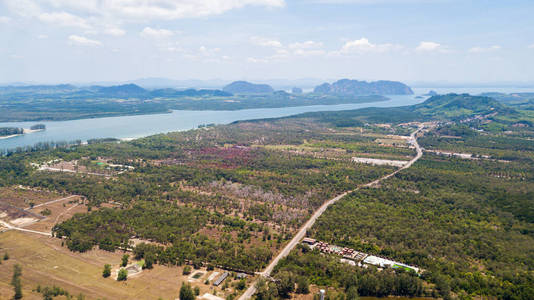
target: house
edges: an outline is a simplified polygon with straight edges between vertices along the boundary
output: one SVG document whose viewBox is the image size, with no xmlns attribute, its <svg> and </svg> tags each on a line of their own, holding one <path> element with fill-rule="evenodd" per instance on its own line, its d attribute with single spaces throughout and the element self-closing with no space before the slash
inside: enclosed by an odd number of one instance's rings
<svg viewBox="0 0 534 300">
<path fill-rule="evenodd" d="M 224 272 L 221 276 L 216 279 L 213 284 L 214 286 L 218 286 L 231 274 L 228 272 Z"/>
</svg>

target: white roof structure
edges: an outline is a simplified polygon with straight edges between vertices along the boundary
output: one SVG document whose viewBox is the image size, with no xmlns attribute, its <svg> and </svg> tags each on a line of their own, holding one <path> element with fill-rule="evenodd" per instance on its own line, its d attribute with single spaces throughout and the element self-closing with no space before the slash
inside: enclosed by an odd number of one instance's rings
<svg viewBox="0 0 534 300">
<path fill-rule="evenodd" d="M 411 266 L 401 263 L 387 259 L 371 255 L 366 257 L 363 261 L 365 263 L 381 267 L 390 267 L 394 268 L 403 267 L 411 269 L 418 273 L 419 272 L 419 268 Z"/>
</svg>

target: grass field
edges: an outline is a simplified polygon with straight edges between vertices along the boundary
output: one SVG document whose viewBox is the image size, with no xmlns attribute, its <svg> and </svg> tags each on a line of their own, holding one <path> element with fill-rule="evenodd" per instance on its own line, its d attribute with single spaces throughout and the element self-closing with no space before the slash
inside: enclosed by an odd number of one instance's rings
<svg viewBox="0 0 534 300">
<path fill-rule="evenodd" d="M 13 231 L 0 233 L 0 255 L 8 251 L 10 259 L 0 264 L 0 299 L 10 299 L 13 295 L 10 283 L 14 264 L 22 265 L 22 280 L 24 299 L 42 299 L 42 295 L 32 291 L 37 285 L 46 286 L 56 285 L 68 291 L 73 295 L 84 294 L 87 299 L 159 299 L 177 299 L 182 282 L 187 281 L 200 288 L 201 294 L 216 292 L 218 296 L 223 297 L 231 292 L 231 288 L 224 292 L 219 288 L 204 284 L 204 277 L 208 277 L 210 272 L 203 270 L 204 276 L 197 280 L 192 280 L 186 276 L 182 276 L 182 267 L 169 267 L 157 265 L 151 270 L 146 270 L 124 282 L 118 282 L 111 278 L 102 278 L 103 264 L 110 263 L 114 269 L 118 268 L 123 252 L 114 253 L 100 250 L 93 250 L 86 253 L 78 253 L 70 252 L 66 247 L 62 247 L 59 239 L 44 237 L 33 234 Z"/>
</svg>

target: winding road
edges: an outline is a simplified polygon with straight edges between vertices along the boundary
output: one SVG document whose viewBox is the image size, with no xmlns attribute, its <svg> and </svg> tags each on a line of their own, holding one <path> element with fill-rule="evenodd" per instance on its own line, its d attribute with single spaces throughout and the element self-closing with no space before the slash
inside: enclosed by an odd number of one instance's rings
<svg viewBox="0 0 534 300">
<path fill-rule="evenodd" d="M 360 185 L 353 190 L 345 192 L 329 200 L 316 210 L 310 218 L 299 230 L 293 238 L 262 272 L 258 273 L 260 276 L 269 277 L 274 268 L 282 258 L 286 257 L 306 235 L 308 229 L 312 227 L 317 219 L 325 212 L 327 208 L 348 194 L 358 190 L 363 187 L 369 187 L 377 184 L 384 180 L 385 180 L 410 167 L 423 156 L 423 152 L 417 141 L 417 134 L 425 127 L 421 124 L 417 130 L 413 131 L 410 136 L 409 141 L 416 149 L 416 156 L 402 167 L 393 172 L 366 184 Z M 248 289 L 240 296 L 239 300 L 246 300 L 251 298 L 256 291 L 255 285 L 256 287 L 257 280 L 252 282 Z"/>
</svg>

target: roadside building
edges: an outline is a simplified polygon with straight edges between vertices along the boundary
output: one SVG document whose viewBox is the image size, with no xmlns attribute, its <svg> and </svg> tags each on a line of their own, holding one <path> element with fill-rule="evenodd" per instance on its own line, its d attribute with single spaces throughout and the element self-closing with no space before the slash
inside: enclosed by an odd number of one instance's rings
<svg viewBox="0 0 534 300">
<path fill-rule="evenodd" d="M 216 279 L 213 284 L 214 286 L 218 286 L 228 277 L 230 273 L 228 272 L 224 272 L 221 276 Z"/>
</svg>

